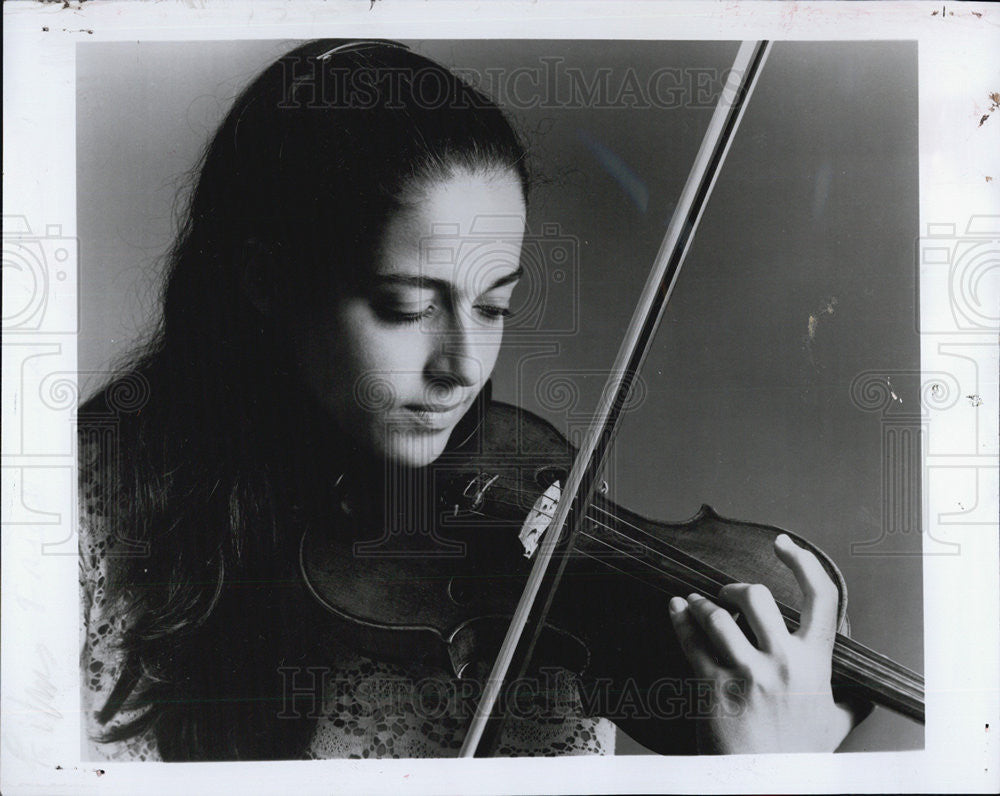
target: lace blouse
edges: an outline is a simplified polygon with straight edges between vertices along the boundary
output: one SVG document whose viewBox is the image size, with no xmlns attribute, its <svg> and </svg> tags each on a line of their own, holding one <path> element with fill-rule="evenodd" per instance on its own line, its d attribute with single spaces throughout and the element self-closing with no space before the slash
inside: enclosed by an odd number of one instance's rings
<svg viewBox="0 0 1000 796">
<path fill-rule="evenodd" d="M 322 704 L 316 730 L 302 758 L 393 758 L 457 756 L 473 706 L 470 696 L 457 680 L 432 679 L 438 686 L 432 694 L 425 687 L 428 681 L 406 667 L 372 659 L 346 650 L 330 661 L 322 693 Z M 118 647 L 127 622 L 106 589 L 108 558 L 115 542 L 108 530 L 107 514 L 84 451 L 80 495 L 80 566 L 82 646 L 81 663 L 86 757 L 90 759 L 127 761 L 160 760 L 152 730 L 120 742 L 101 743 L 94 739 L 104 731 L 136 717 L 135 712 L 121 711 L 105 726 L 95 719 L 121 673 L 122 659 Z M 553 672 L 547 685 L 546 710 L 539 712 L 544 718 L 512 718 L 506 722 L 498 752 L 503 756 L 547 756 L 614 753 L 615 727 L 608 719 L 584 717 L 574 676 L 565 671 Z M 441 682 L 452 686 L 441 691 Z"/>
</svg>

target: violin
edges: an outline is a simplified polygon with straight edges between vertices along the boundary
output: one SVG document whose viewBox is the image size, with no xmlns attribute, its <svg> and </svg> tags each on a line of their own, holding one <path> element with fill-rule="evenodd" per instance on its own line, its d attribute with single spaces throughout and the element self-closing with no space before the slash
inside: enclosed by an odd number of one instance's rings
<svg viewBox="0 0 1000 796">
<path fill-rule="evenodd" d="M 635 378 L 646 356 L 722 164 L 771 45 L 764 41 L 742 43 L 731 71 L 740 81 L 722 93 L 613 366 L 594 419 L 577 450 L 546 421 L 524 410 L 482 397 L 471 433 L 455 428 L 456 444 L 429 467 L 414 472 L 390 472 L 375 505 L 352 498 L 346 485 L 338 531 L 305 530 L 299 550 L 303 582 L 360 650 L 376 657 L 440 667 L 462 679 L 476 662 L 494 660 L 460 755 L 489 754 L 496 746 L 504 715 L 493 710 L 499 696 L 529 672 L 556 665 L 581 676 L 581 692 L 594 693 L 593 714 L 611 718 L 635 739 L 661 753 L 694 753 L 696 711 L 623 711 L 613 696 L 627 693 L 653 701 L 672 688 L 681 699 L 694 681 L 677 639 L 663 627 L 667 599 L 695 593 L 715 600 L 723 585 L 740 581 L 767 585 L 789 630 L 799 627 L 801 600 L 797 581 L 773 553 L 780 528 L 722 518 L 706 505 L 688 521 L 668 523 L 643 518 L 609 501 L 599 479 Z M 837 630 L 832 651 L 832 685 L 837 701 L 877 703 L 923 723 L 923 677 L 850 639 L 845 581 L 830 557 L 801 537 L 787 534 L 815 555 L 838 588 Z"/>
<path fill-rule="evenodd" d="M 345 484 L 342 514 L 336 530 L 309 527 L 300 541 L 300 569 L 308 591 L 328 610 L 357 647 L 368 656 L 447 671 L 460 679 L 471 672 L 470 665 L 496 656 L 529 571 L 540 537 L 547 532 L 577 450 L 549 422 L 523 409 L 500 402 L 489 402 L 473 433 L 423 472 L 403 474 L 411 497 L 431 484 L 431 494 L 414 498 L 388 517 L 353 503 Z M 797 628 L 801 597 L 797 581 L 773 553 L 774 538 L 785 531 L 772 526 L 723 518 L 707 506 L 684 522 L 662 522 L 640 517 L 599 494 L 585 510 L 580 537 L 568 556 L 567 569 L 537 644 L 535 667 L 564 667 L 581 677 L 581 691 L 595 695 L 595 710 L 609 712 L 628 733 L 657 752 L 693 753 L 695 737 L 691 716 L 661 714 L 658 720 L 615 714 L 615 703 L 628 690 L 655 712 L 655 703 L 684 699 L 678 687 L 690 670 L 675 636 L 664 627 L 668 598 L 695 592 L 715 600 L 722 585 L 733 582 L 761 582 L 770 589 L 790 630 Z M 833 687 L 838 699 L 873 702 L 923 722 L 923 677 L 849 638 L 846 584 L 834 561 L 804 538 L 788 533 L 798 544 L 814 552 L 839 590 L 837 631 L 833 653 Z"/>
</svg>

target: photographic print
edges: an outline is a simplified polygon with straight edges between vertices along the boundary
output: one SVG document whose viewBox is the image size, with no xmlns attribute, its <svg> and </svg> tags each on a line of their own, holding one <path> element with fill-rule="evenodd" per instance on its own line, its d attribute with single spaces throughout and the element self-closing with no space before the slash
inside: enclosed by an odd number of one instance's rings
<svg viewBox="0 0 1000 796">
<path fill-rule="evenodd" d="M 61 155 L 74 178 L 59 185 L 67 219 L 4 210 L 5 354 L 26 393 L 8 444 L 21 548 L 4 563 L 60 582 L 60 644 L 35 645 L 46 683 L 60 673 L 58 733 L 79 762 L 49 766 L 112 789 L 150 770 L 155 789 L 204 769 L 266 792 L 323 764 L 375 790 L 439 790 L 451 776 L 474 792 L 705 788 L 705 775 L 744 790 L 778 786 L 864 789 L 879 776 L 909 776 L 935 754 L 923 675 L 939 662 L 940 588 L 961 569 L 969 589 L 995 588 L 996 473 L 993 401 L 997 222 L 991 174 L 980 175 L 969 213 L 945 217 L 927 194 L 938 155 L 926 133 L 929 62 L 922 35 L 823 35 L 806 27 L 772 36 L 729 29 L 640 33 L 634 18 L 601 35 L 592 24 L 511 32 L 389 21 L 389 8 L 373 5 L 366 25 L 286 29 L 232 25 L 220 36 L 191 25 L 185 35 L 82 34 L 59 49 L 72 146 Z M 737 785 L 746 755 L 763 755 L 773 774 Z M 41 595 L 13 588 L 3 579 L 21 617 Z M 60 520 L 44 521 L 46 490 L 61 492 Z M 957 672 L 935 691 L 965 705 Z M 808 760 L 824 760 L 831 779 L 807 784 Z M 18 741 L 6 752 L 25 763 L 42 747 Z M 993 135 L 988 101 L 975 134 Z"/>
</svg>

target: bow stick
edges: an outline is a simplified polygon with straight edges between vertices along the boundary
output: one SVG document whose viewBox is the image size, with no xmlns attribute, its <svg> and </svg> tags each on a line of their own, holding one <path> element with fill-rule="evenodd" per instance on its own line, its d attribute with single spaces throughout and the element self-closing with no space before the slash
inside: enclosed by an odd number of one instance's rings
<svg viewBox="0 0 1000 796">
<path fill-rule="evenodd" d="M 770 48 L 769 41 L 741 42 L 731 74 L 740 76 L 738 86 L 727 85 L 714 112 L 609 376 L 592 424 L 578 452 L 553 519 L 535 555 L 534 564 L 460 750 L 460 757 L 492 756 L 498 742 L 504 716 L 494 714 L 495 703 L 507 684 L 524 676 L 586 512 L 577 510 L 557 566 L 549 567 L 572 506 L 588 506 L 615 435 L 620 417 L 635 378 L 645 359 L 717 177 Z"/>
</svg>

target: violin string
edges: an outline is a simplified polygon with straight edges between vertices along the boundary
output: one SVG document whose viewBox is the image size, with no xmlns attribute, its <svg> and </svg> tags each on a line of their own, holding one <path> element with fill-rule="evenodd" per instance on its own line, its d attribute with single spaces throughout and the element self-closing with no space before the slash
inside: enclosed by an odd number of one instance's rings
<svg viewBox="0 0 1000 796">
<path fill-rule="evenodd" d="M 692 591 L 697 592 L 702 592 L 701 587 L 685 579 L 681 576 L 660 568 L 651 562 L 630 554 L 628 552 L 615 547 L 606 541 L 598 537 L 591 535 L 581 528 L 580 535 L 606 547 L 621 555 L 625 556 L 654 571 L 659 575 L 673 578 Z M 476 510 L 471 510 L 472 513 L 488 519 L 504 520 L 505 518 L 499 516 Z M 585 549 L 579 548 L 574 549 L 581 553 L 611 566 L 613 566 L 603 559 L 593 555 Z M 680 564 L 687 569 L 691 569 L 685 565 Z M 508 501 L 506 502 L 510 505 L 515 505 Z M 649 584 L 655 588 L 659 587 Z M 605 525 L 607 527 L 614 532 L 610 527 Z M 626 535 L 625 539 L 630 539 Z M 497 500 L 496 502 L 505 502 Z M 644 548 L 648 550 L 652 548 Z"/>
<path fill-rule="evenodd" d="M 609 511 L 591 503 L 588 507 L 601 511 L 611 517 L 613 521 L 627 526 L 631 529 L 662 544 L 662 540 L 644 529 L 618 517 Z M 509 486 L 505 489 L 519 497 L 523 495 L 533 496 L 533 493 L 518 486 Z M 512 505 L 526 511 L 532 509 L 519 502 L 507 501 L 497 498 L 496 502 L 508 505 Z M 538 511 L 538 515 L 550 520 L 554 519 L 554 514 Z M 706 568 L 710 568 L 708 564 L 699 560 L 692 556 L 696 563 Z M 638 540 L 604 525 L 611 530 L 639 543 Z M 500 484 L 507 480 L 501 475 L 495 483 Z M 599 524 L 597 520 L 585 514 L 585 518 Z"/>
<path fill-rule="evenodd" d="M 838 633 L 833 652 L 835 661 L 845 665 L 853 665 L 854 670 L 840 668 L 842 674 L 856 680 L 866 675 L 872 679 L 881 678 L 888 688 L 894 688 L 903 693 L 904 700 L 908 695 L 911 700 L 922 700 L 923 678 L 910 670 L 846 636 Z M 700 587 L 674 573 L 669 573 L 650 562 L 612 545 L 608 541 L 592 535 L 581 529 L 580 535 L 615 552 L 658 574 L 670 576 L 693 591 L 701 591 Z M 583 548 L 577 548 L 578 552 L 602 563 L 665 593 L 669 592 L 615 565 L 610 561 Z M 486 512 L 472 510 L 474 514 L 490 519 L 504 519 Z M 504 502 L 510 505 L 518 505 L 498 498 L 495 502 Z"/>
<path fill-rule="evenodd" d="M 631 530 L 648 537 L 662 544 L 662 541 L 658 537 L 642 528 L 618 516 L 606 509 L 594 503 L 590 503 L 588 508 L 600 511 L 612 518 L 613 521 L 626 526 Z M 519 497 L 523 494 L 532 495 L 530 491 L 529 492 L 518 485 L 505 487 Z M 497 480 L 498 484 L 509 480 L 502 475 Z M 539 511 L 540 515 L 552 519 L 555 515 L 549 515 Z M 705 562 L 699 561 L 695 559 L 699 565 L 708 566 Z M 635 538 L 622 534 L 622 535 L 637 541 Z M 591 519 L 596 522 L 588 514 L 587 518 Z M 517 505 L 523 508 L 522 504 L 518 503 Z M 620 533 L 620 531 L 614 531 Z"/>
<path fill-rule="evenodd" d="M 858 664 L 865 663 L 869 664 L 869 673 L 879 673 L 883 678 L 894 677 L 900 683 L 905 683 L 908 687 L 916 689 L 915 683 L 920 681 L 919 676 L 859 643 L 839 634 L 837 638 L 854 643 L 842 644 L 843 657 L 853 663 Z M 591 535 L 581 530 L 582 535 L 616 552 L 634 560 L 639 564 L 650 568 L 659 573 L 661 570 L 653 564 L 612 545 L 607 541 Z M 605 559 L 593 555 L 582 548 L 580 552 L 613 567 L 614 565 Z M 858 655 L 870 654 L 870 659 L 866 660 Z M 626 574 L 632 574 L 618 568 L 614 568 Z M 682 581 L 687 586 L 692 585 L 685 581 Z"/>
<path fill-rule="evenodd" d="M 887 674 L 899 678 L 903 681 L 923 682 L 919 675 L 846 636 L 837 633 L 837 642 L 848 649 L 841 650 L 853 664 L 866 663 L 877 668 L 883 675 Z M 581 528 L 580 532 L 582 536 L 625 556 L 660 575 L 671 577 L 694 592 L 705 592 L 703 588 L 680 575 L 663 569 L 650 562 L 612 545 L 605 540 L 588 533 Z M 645 552 L 652 552 L 655 556 L 664 554 L 588 514 L 583 518 L 637 545 Z M 714 568 L 690 555 L 692 560 L 707 571 L 701 573 L 688 564 L 672 559 L 672 563 L 698 574 L 719 588 L 727 582 L 706 573 L 715 572 Z M 618 517 L 614 513 L 593 504 L 588 507 L 597 509 L 617 521 L 651 538 L 673 550 L 672 546 L 659 540 L 652 534 Z M 529 510 L 519 501 L 505 500 L 495 494 L 493 501 L 499 504 L 513 506 L 523 510 Z M 532 494 L 529 490 L 507 487 L 508 491 L 519 497 L 523 494 Z M 479 511 L 472 512 L 489 519 L 503 520 L 507 518 Z M 776 600 L 779 607 L 798 616 L 800 612 Z M 581 553 L 610 566 L 609 562 L 581 549 Z M 539 510 L 537 515 L 551 520 L 553 515 Z M 505 480 L 502 476 L 494 483 L 498 485 Z M 859 656 L 870 656 L 871 661 Z M 795 617 L 787 617 L 796 621 Z"/>
<path fill-rule="evenodd" d="M 676 565 L 681 566 L 711 581 L 716 590 L 733 581 L 710 565 L 697 557 L 683 552 L 647 531 L 617 516 L 613 512 L 591 503 L 588 507 L 602 512 L 610 517 L 613 521 L 624 525 L 657 542 L 665 551 L 651 548 L 628 534 L 599 521 L 585 513 L 584 518 L 638 545 L 647 553 L 651 550 L 656 554 L 662 555 Z M 798 623 L 800 612 L 790 606 L 776 600 L 778 607 L 786 617 Z M 504 487 L 519 497 L 523 494 L 532 495 L 530 491 L 520 487 L 519 482 L 515 482 L 516 486 Z M 522 503 L 503 500 L 497 497 L 495 502 L 518 506 L 521 510 L 526 510 Z M 677 578 L 686 586 L 697 592 L 705 591 L 686 580 Z M 511 480 L 500 474 L 495 483 L 498 485 Z M 693 562 L 693 566 L 677 559 L 678 553 Z M 553 515 L 540 511 L 539 515 L 552 520 Z M 705 593 L 705 596 L 715 599 L 716 593 Z M 657 570 L 666 575 L 674 574 L 663 570 Z"/>
<path fill-rule="evenodd" d="M 661 574 L 675 578 L 693 591 L 701 593 L 705 591 L 702 587 L 682 578 L 676 573 L 672 573 L 638 557 L 630 554 L 625 550 L 613 546 L 604 540 L 590 534 L 581 528 L 580 533 L 585 537 L 606 545 L 621 554 L 626 555 L 651 567 Z M 642 544 L 632 537 L 617 530 L 611 526 L 585 514 L 584 518 L 616 535 L 620 536 L 626 540 L 638 545 L 644 553 L 651 553 L 655 556 L 663 554 L 649 546 Z M 672 563 L 676 566 L 682 567 L 710 581 L 717 591 L 728 582 L 723 581 L 709 572 L 714 570 L 707 564 L 703 565 L 707 571 L 699 571 L 694 567 L 677 560 L 672 559 Z"/>
<path fill-rule="evenodd" d="M 611 512 L 591 504 L 588 508 L 597 508 L 615 520 L 641 531 L 674 554 L 669 556 L 663 551 L 649 546 L 613 527 L 600 521 L 588 514 L 583 514 L 585 519 L 639 546 L 643 552 L 668 558 L 673 564 L 690 571 L 710 582 L 712 589 L 707 589 L 703 586 L 686 579 L 677 573 L 662 569 L 649 562 L 628 554 L 623 550 L 607 545 L 623 555 L 627 555 L 664 576 L 671 577 L 690 590 L 716 600 L 717 592 L 723 586 L 733 581 L 710 565 L 694 556 L 681 554 L 693 561 L 694 567 L 677 559 L 676 554 L 681 552 L 674 547 L 640 528 L 619 518 Z M 798 623 L 800 612 L 776 599 L 777 606 L 786 618 Z M 511 505 L 525 511 L 523 504 L 494 496 L 494 502 L 505 505 Z M 600 543 L 604 541 L 587 533 L 581 528 L 581 535 Z M 538 510 L 538 515 L 551 520 L 553 515 Z M 514 493 L 522 492 L 530 494 L 527 490 L 509 489 Z"/>
<path fill-rule="evenodd" d="M 650 562 L 639 558 L 611 545 L 607 545 L 621 554 L 626 555 L 652 569 L 662 576 L 673 577 L 686 587 L 690 588 L 694 592 L 702 593 L 706 590 L 701 586 L 690 581 L 677 574 L 661 568 Z M 703 567 L 706 572 L 700 572 L 694 567 L 671 558 L 674 564 L 692 572 L 712 582 L 716 589 L 720 588 L 728 582 L 706 573 L 716 571 L 713 567 L 695 558 L 696 565 Z M 583 518 L 639 546 L 643 552 L 654 555 L 663 555 L 654 548 L 644 544 L 587 514 Z M 475 510 L 472 512 L 488 519 L 503 520 L 508 519 L 497 515 L 492 515 L 485 512 Z M 495 497 L 494 502 L 501 504 L 525 508 L 519 503 Z M 606 544 L 603 540 L 588 533 L 581 528 L 581 535 L 602 544 Z M 538 512 L 539 516 L 552 520 L 552 515 L 542 512 Z"/>
<path fill-rule="evenodd" d="M 639 526 L 629 522 L 594 503 L 590 503 L 588 508 L 595 509 L 611 517 L 613 521 L 626 526 L 631 530 L 648 537 L 660 544 L 665 544 L 662 540 Z M 530 497 L 534 493 L 521 487 L 514 481 L 516 485 L 504 487 L 519 497 L 526 494 Z M 693 556 L 688 556 L 698 565 L 707 569 L 712 569 L 709 565 Z M 510 480 L 501 474 L 495 483 L 500 484 Z M 552 520 L 555 515 L 539 512 L 540 515 Z M 629 536 L 619 531 L 613 531 L 618 533 L 639 543 L 638 539 Z M 514 504 L 506 500 L 507 505 L 516 505 L 520 508 L 525 509 L 522 503 Z M 670 549 L 675 550 L 672 546 L 667 545 Z"/>
<path fill-rule="evenodd" d="M 676 555 L 682 553 L 674 547 L 641 528 L 619 518 L 611 512 L 601 508 L 591 503 L 587 508 L 596 508 L 611 517 L 613 521 L 619 522 L 647 536 L 673 555 L 667 555 L 663 552 L 644 544 L 637 539 L 593 517 L 585 512 L 584 518 L 639 546 L 643 552 L 663 555 L 668 558 L 675 564 L 711 580 L 717 589 L 732 581 L 725 579 L 724 573 L 719 572 L 706 562 L 688 554 L 682 554 L 693 563 L 687 564 L 677 559 Z M 505 500 L 495 495 L 494 502 L 504 505 L 514 506 L 521 510 L 526 511 L 531 510 L 518 501 Z M 524 494 L 530 495 L 533 493 L 519 487 L 505 487 L 508 491 L 519 497 Z M 555 515 L 542 511 L 536 511 L 539 516 L 551 521 Z M 701 588 L 692 584 L 688 581 L 683 581 L 684 585 L 691 586 L 693 591 L 702 592 Z M 494 483 L 499 484 L 506 479 L 501 475 Z M 671 575 L 667 570 L 657 570 L 664 575 Z M 793 610 L 786 606 L 787 610 Z"/>
<path fill-rule="evenodd" d="M 854 685 L 881 695 L 885 703 L 923 721 L 924 680 L 922 676 L 847 636 L 836 633 L 833 653 L 834 672 Z M 697 558 L 677 549 L 653 534 L 592 502 L 588 507 L 604 514 L 611 520 L 655 541 L 660 546 L 676 552 L 700 566 L 701 571 L 641 541 L 584 511 L 583 519 L 636 546 L 644 553 L 659 556 L 719 587 L 725 583 L 709 574 L 717 570 Z M 634 562 L 641 568 L 672 579 L 693 591 L 714 597 L 713 593 L 694 583 L 679 573 L 663 569 L 640 555 L 634 555 L 604 539 L 587 532 L 581 523 L 580 536 Z M 538 494 L 526 489 L 506 486 L 510 480 L 501 476 L 490 482 L 519 499 L 506 501 L 496 490 L 490 500 L 500 505 L 513 506 L 526 513 L 537 505 Z M 613 561 L 581 546 L 576 551 L 664 593 L 670 592 L 634 573 L 615 565 Z M 489 519 L 511 523 L 511 518 L 471 509 L 471 513 Z M 536 510 L 537 515 L 550 521 L 554 518 L 549 512 Z M 521 499 L 525 495 L 530 496 L 533 506 L 526 506 Z M 798 612 L 779 603 L 779 608 L 784 608 L 798 616 Z"/>
<path fill-rule="evenodd" d="M 675 557 L 680 551 L 645 531 L 642 531 L 675 555 L 668 555 L 663 551 L 644 544 L 631 536 L 585 513 L 583 518 L 638 546 L 643 553 L 662 556 L 669 559 L 676 566 L 681 567 L 710 582 L 713 589 L 709 590 L 700 585 L 682 577 L 678 573 L 663 569 L 647 561 L 642 562 L 663 576 L 672 577 L 690 590 L 715 599 L 718 591 L 721 587 L 733 581 L 707 563 L 693 556 L 684 555 L 693 561 L 694 566 L 679 560 Z M 494 502 L 524 509 L 522 504 L 495 497 Z M 582 535 L 595 541 L 604 543 L 599 538 L 587 533 L 581 528 Z M 789 612 L 797 614 L 791 607 L 778 603 L 779 607 Z M 551 520 L 553 515 L 539 510 L 538 515 Z M 615 520 L 620 520 L 612 512 L 601 510 Z M 622 554 L 628 554 L 623 550 L 613 548 Z M 634 556 L 629 556 L 636 560 L 642 560 Z M 590 508 L 599 508 L 591 504 Z M 637 527 L 626 522 L 631 527 Z"/>
</svg>

